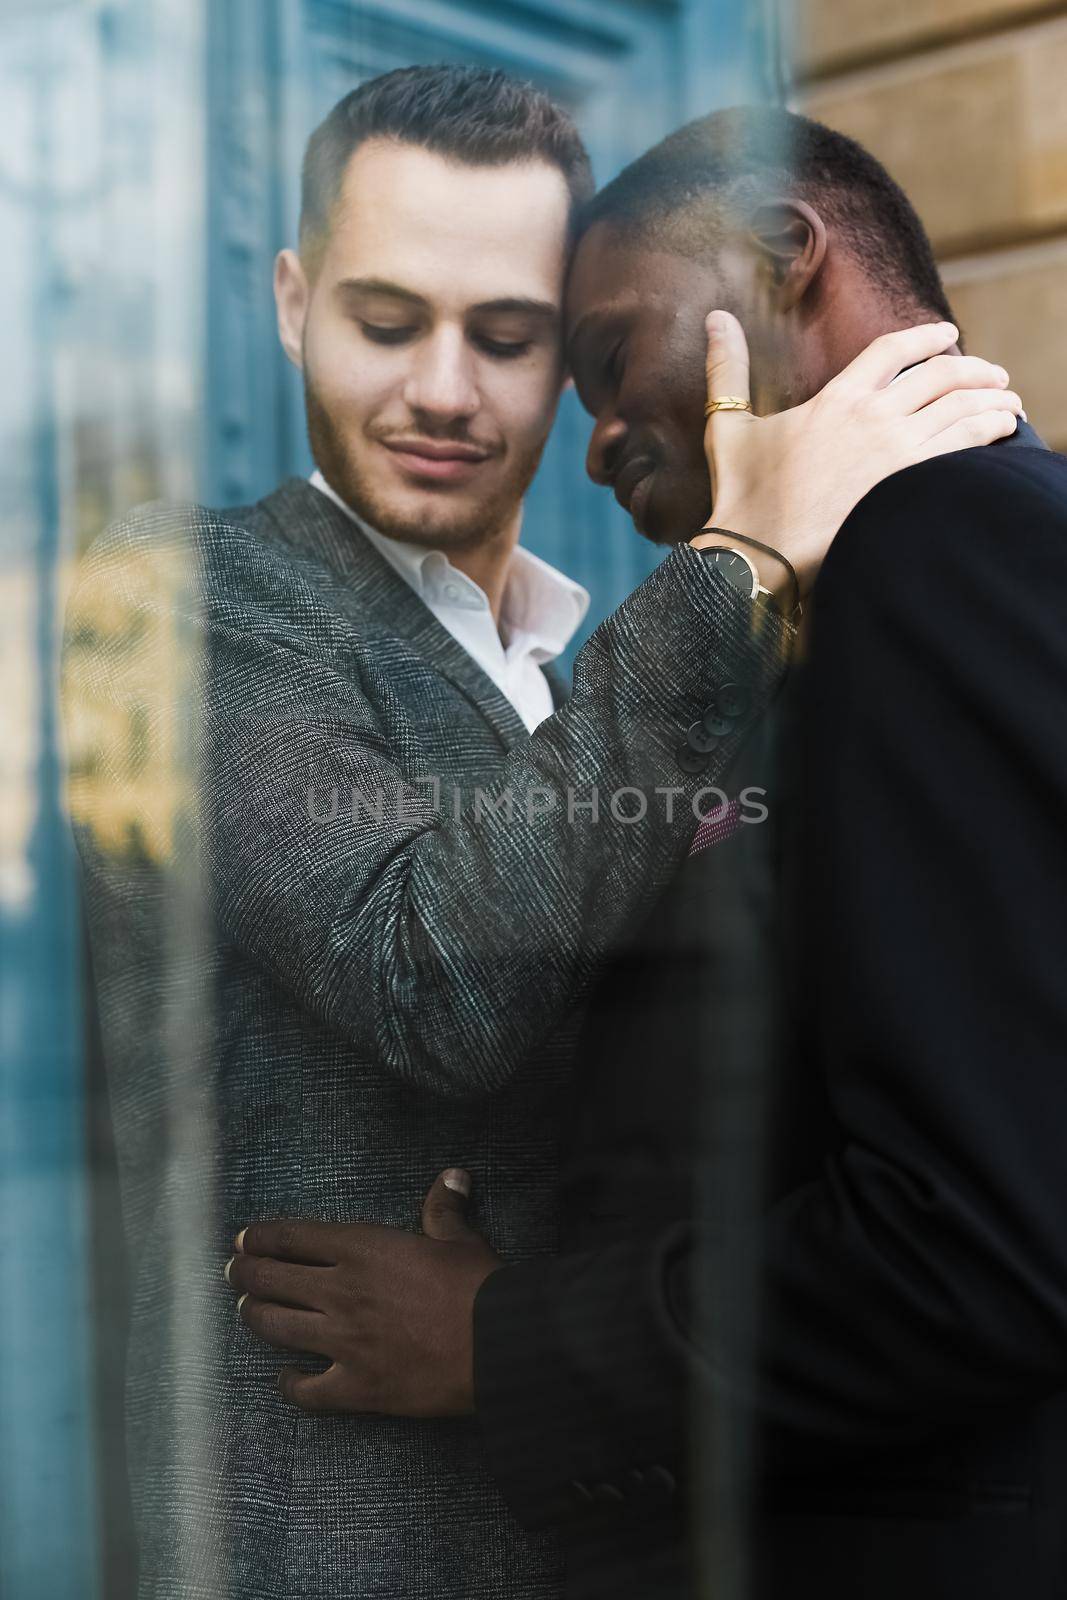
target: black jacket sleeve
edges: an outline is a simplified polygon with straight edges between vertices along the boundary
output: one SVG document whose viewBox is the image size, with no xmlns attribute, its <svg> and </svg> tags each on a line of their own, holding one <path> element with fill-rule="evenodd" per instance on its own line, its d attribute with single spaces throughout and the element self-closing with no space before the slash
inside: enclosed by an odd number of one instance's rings
<svg viewBox="0 0 1067 1600">
<path fill-rule="evenodd" d="M 984 450 L 924 464 L 886 481 L 858 507 L 840 534 L 818 585 L 812 652 L 800 709 L 807 735 L 799 853 L 803 863 L 802 1050 L 822 1080 L 833 1132 L 821 1169 L 777 1203 L 738 1248 L 757 1259 L 763 1312 L 754 1349 L 731 1349 L 728 1317 L 696 1327 L 677 1284 L 706 1272 L 709 1258 L 700 1239 L 608 1252 L 576 1275 L 567 1261 L 499 1272 L 483 1290 L 476 1317 L 479 1408 L 494 1461 L 521 1514 L 538 1522 L 581 1500 L 572 1478 L 622 1483 L 636 1458 L 681 1458 L 677 1415 L 694 1378 L 746 1409 L 776 1471 L 855 1461 L 986 1409 L 1022 1403 L 1067 1384 L 1067 739 L 1067 462 L 1044 452 Z M 497 1329 L 516 1317 L 534 1273 L 539 1309 L 508 1384 L 494 1355 Z M 559 1408 L 592 1372 L 598 1415 L 626 1413 L 627 1427 L 569 1424 Z M 530 1444 L 518 1469 L 500 1428 Z M 633 1382 L 643 1362 L 656 1381 Z"/>
</svg>

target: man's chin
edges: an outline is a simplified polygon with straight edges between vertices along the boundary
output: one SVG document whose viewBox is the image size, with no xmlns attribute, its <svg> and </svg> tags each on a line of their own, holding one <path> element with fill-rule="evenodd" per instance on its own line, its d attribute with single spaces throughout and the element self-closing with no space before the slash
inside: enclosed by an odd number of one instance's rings
<svg viewBox="0 0 1067 1600">
<path fill-rule="evenodd" d="M 453 549 L 482 542 L 489 530 L 486 525 L 485 507 L 481 505 L 470 506 L 452 498 L 447 504 L 442 504 L 443 497 L 428 497 L 426 502 L 413 505 L 382 507 L 378 515 L 370 514 L 366 517 L 378 531 L 390 538 L 428 548 Z"/>
<path fill-rule="evenodd" d="M 662 546 L 675 546 L 687 542 L 708 522 L 710 515 L 710 496 L 705 489 L 703 493 L 660 494 L 653 492 L 645 508 L 641 526 L 635 523 L 636 531 L 650 542 Z"/>
<path fill-rule="evenodd" d="M 501 515 L 492 503 L 447 490 L 412 494 L 376 493 L 364 482 L 352 483 L 344 498 L 357 514 L 385 537 L 429 549 L 456 550 L 483 542 L 499 526 Z"/>
</svg>

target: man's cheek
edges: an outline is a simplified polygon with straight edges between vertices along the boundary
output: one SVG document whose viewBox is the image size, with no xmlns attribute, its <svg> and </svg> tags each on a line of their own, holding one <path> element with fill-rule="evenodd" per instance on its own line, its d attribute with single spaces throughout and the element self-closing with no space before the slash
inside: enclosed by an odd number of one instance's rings
<svg viewBox="0 0 1067 1600">
<path fill-rule="evenodd" d="M 557 410 L 562 391 L 562 377 L 555 363 L 546 358 L 535 369 L 526 368 L 514 374 L 516 381 L 498 386 L 486 393 L 487 406 L 495 415 L 498 426 L 508 439 L 523 441 L 529 445 L 544 437 L 550 429 Z"/>
</svg>

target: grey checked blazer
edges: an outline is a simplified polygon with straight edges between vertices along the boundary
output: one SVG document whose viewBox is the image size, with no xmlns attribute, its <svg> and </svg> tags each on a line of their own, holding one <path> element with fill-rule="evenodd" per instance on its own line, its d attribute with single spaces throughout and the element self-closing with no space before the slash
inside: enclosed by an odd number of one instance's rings
<svg viewBox="0 0 1067 1600">
<path fill-rule="evenodd" d="M 555 1548 L 518 1527 L 487 1471 L 475 1422 L 307 1416 L 283 1404 L 274 1382 L 287 1357 L 258 1343 L 239 1322 L 221 1273 L 236 1229 L 252 1220 L 288 1215 L 416 1227 L 422 1195 L 440 1168 L 461 1163 L 476 1175 L 474 1220 L 509 1259 L 553 1251 L 556 1118 L 584 990 L 613 941 L 644 910 L 687 853 L 695 792 L 719 780 L 744 729 L 698 755 L 685 733 L 719 684 L 743 681 L 757 716 L 781 679 L 785 627 L 751 607 L 687 547 L 671 555 L 579 653 L 572 698 L 530 738 L 507 700 L 342 513 L 307 483 L 293 480 L 253 508 L 223 512 L 149 505 L 104 536 L 87 555 L 69 612 L 64 695 L 73 746 L 72 808 L 83 865 L 96 989 L 111 1091 L 134 1287 L 127 1404 L 132 1482 L 146 1597 L 239 1597 L 243 1600 L 533 1600 L 559 1590 Z"/>
</svg>

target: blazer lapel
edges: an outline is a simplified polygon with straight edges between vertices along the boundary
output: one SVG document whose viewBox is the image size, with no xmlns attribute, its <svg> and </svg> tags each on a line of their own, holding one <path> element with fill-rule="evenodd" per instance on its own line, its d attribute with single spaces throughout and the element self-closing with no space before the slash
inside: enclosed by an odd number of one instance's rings
<svg viewBox="0 0 1067 1600">
<path fill-rule="evenodd" d="M 554 661 L 550 661 L 543 664 L 541 669 L 549 685 L 554 710 L 558 710 L 571 696 L 571 686 L 568 679 Z"/>
<path fill-rule="evenodd" d="M 527 730 L 517 711 L 493 682 L 338 506 L 304 479 L 289 479 L 260 504 L 289 544 L 325 564 L 339 582 L 335 598 L 354 619 L 364 624 L 368 613 L 377 625 L 404 639 L 467 698 L 493 730 L 505 751 L 527 737 Z"/>
</svg>

